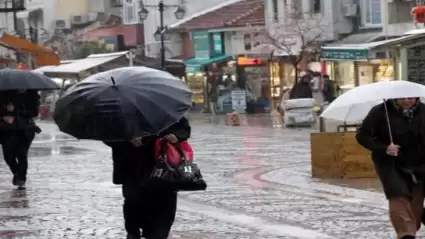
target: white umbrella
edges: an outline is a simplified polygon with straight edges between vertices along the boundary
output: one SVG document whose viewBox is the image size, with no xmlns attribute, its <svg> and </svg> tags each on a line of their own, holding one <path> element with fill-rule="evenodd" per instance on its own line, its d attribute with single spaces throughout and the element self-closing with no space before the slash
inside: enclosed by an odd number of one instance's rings
<svg viewBox="0 0 425 239">
<path fill-rule="evenodd" d="M 425 97 L 425 86 L 419 84 L 406 81 L 383 81 L 361 86 L 352 89 L 340 96 L 331 103 L 321 115 L 321 117 L 331 119 L 347 122 L 350 122 L 363 120 L 373 106 L 387 99 L 407 98 L 418 97 Z"/>
</svg>

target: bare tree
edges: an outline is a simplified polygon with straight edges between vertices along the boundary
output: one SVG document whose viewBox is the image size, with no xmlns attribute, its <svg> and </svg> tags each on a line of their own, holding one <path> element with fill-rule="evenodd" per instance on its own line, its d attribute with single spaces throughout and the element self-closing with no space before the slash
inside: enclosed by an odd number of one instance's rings
<svg viewBox="0 0 425 239">
<path fill-rule="evenodd" d="M 274 23 L 266 29 L 263 29 L 259 35 L 262 39 L 261 42 L 264 47 L 272 48 L 274 53 L 280 52 L 280 54 L 285 55 L 289 58 L 291 63 L 294 67 L 296 69 L 303 60 L 309 55 L 320 52 L 320 48 L 324 40 L 328 38 L 329 28 L 329 24 L 324 18 L 322 14 L 314 14 L 310 12 L 304 12 L 299 5 L 289 5 L 285 7 L 285 16 L 278 23 Z M 297 69 L 295 72 L 295 80 L 297 77 Z"/>
</svg>

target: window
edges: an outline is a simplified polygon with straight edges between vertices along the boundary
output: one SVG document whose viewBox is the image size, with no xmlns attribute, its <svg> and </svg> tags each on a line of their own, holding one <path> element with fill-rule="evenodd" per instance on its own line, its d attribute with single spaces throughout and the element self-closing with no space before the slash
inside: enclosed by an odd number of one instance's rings
<svg viewBox="0 0 425 239">
<path fill-rule="evenodd" d="M 363 26 L 379 26 L 382 24 L 381 9 L 381 5 L 380 0 L 362 0 L 361 3 L 362 22 Z"/>
<path fill-rule="evenodd" d="M 323 4 L 323 0 L 311 0 L 311 13 L 318 14 L 316 13 L 321 13 L 323 9 L 322 2 Z"/>
<path fill-rule="evenodd" d="M 247 52 L 248 51 L 252 49 L 252 45 L 251 34 L 247 33 L 249 34 L 244 34 L 243 41 L 244 39 L 244 48 Z"/>
<path fill-rule="evenodd" d="M 272 0 L 272 5 L 273 17 L 273 21 L 277 22 L 278 20 L 279 15 L 278 6 L 278 1 L 276 0 Z"/>
<path fill-rule="evenodd" d="M 260 34 L 258 33 L 251 33 L 253 34 L 248 33 L 246 35 L 245 33 L 243 38 L 244 46 L 245 51 L 249 51 L 256 47 L 260 45 L 261 43 L 259 37 L 260 39 Z"/>
</svg>

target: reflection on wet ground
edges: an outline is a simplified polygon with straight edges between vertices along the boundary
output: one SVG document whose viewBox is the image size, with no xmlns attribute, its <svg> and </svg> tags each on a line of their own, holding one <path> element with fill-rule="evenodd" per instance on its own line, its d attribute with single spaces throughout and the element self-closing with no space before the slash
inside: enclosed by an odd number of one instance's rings
<svg viewBox="0 0 425 239">
<path fill-rule="evenodd" d="M 260 127 L 266 127 L 279 128 L 283 125 L 281 116 L 271 116 L 267 114 L 249 115 L 243 114 L 239 115 L 241 122 L 241 126 Z M 226 125 L 226 115 L 217 115 L 215 116 L 199 114 L 190 114 L 188 117 L 192 125 L 193 124 L 207 124 Z"/>
<path fill-rule="evenodd" d="M 375 179 L 349 180 L 320 180 L 311 178 L 310 159 L 309 129 L 274 129 L 276 124 L 271 117 L 247 117 L 245 126 L 239 127 L 224 126 L 224 117 L 197 117 L 192 119 L 192 136 L 190 141 L 196 153 L 196 159 L 208 184 L 208 191 L 202 192 L 180 193 L 178 213 L 171 238 L 176 239 L 317 239 L 326 234 L 334 239 L 349 238 L 387 239 L 395 237 L 388 220 L 386 201 L 379 189 L 379 184 Z M 28 195 L 18 191 L 12 191 L 11 175 L 6 165 L 0 162 L 0 238 L 51 239 L 92 239 L 99 238 L 110 239 L 125 238 L 122 219 L 122 193 L 119 186 L 111 185 L 112 167 L 110 150 L 101 143 L 90 141 L 41 142 L 44 138 L 50 140 L 63 136 L 54 124 L 44 124 L 43 133 L 31 150 L 28 187 Z"/>
<path fill-rule="evenodd" d="M 29 153 L 29 157 L 50 156 L 67 155 L 71 155 L 82 154 L 90 152 L 90 150 L 84 148 L 80 148 L 71 146 L 62 146 L 54 145 L 50 147 L 46 147 L 32 146 L 30 149 Z"/>
</svg>

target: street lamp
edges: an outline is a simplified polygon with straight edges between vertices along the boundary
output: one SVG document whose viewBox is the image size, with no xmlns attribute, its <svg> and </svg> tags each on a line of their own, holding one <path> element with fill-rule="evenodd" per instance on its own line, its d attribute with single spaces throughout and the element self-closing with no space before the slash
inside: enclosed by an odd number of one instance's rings
<svg viewBox="0 0 425 239">
<path fill-rule="evenodd" d="M 167 41 L 171 40 L 171 34 L 170 36 L 169 32 L 167 28 L 163 28 L 165 29 L 161 31 L 160 27 L 158 27 L 154 34 L 155 40 L 157 41 L 161 41 L 161 35 L 164 35 L 164 39 Z"/>
<path fill-rule="evenodd" d="M 162 70 L 165 70 L 165 41 L 170 39 L 171 37 L 168 32 L 168 28 L 164 24 L 164 12 L 165 8 L 176 8 L 174 13 L 177 20 L 183 19 L 186 12 L 185 8 L 180 5 L 165 5 L 162 0 L 156 5 L 146 5 L 140 0 L 140 8 L 138 12 L 139 17 L 142 22 L 147 19 L 149 12 L 146 8 L 154 8 L 159 10 L 160 16 L 160 25 L 154 34 L 156 41 L 160 41 L 161 45 L 160 51 L 161 65 Z"/>
</svg>

